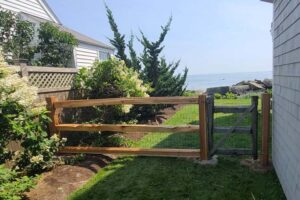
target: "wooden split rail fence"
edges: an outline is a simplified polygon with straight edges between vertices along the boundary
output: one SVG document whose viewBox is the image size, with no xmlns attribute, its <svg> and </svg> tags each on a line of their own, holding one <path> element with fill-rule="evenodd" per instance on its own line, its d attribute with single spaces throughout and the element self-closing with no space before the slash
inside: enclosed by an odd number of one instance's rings
<svg viewBox="0 0 300 200">
<path fill-rule="evenodd" d="M 181 157 L 190 157 L 199 158 L 202 160 L 208 160 L 213 154 L 252 154 L 255 160 L 258 155 L 257 141 L 258 125 L 258 114 L 257 109 L 258 101 L 258 97 L 252 97 L 252 106 L 215 106 L 213 99 L 205 97 L 207 95 L 201 95 L 198 97 L 159 97 L 137 98 L 117 98 L 103 99 L 81 100 L 72 100 L 58 101 L 56 97 L 46 98 L 52 121 L 50 125 L 50 134 L 59 133 L 62 131 L 91 132 L 105 131 L 120 132 L 147 132 L 155 134 L 155 132 L 188 133 L 192 133 L 199 134 L 200 149 L 154 149 L 136 148 L 114 147 L 78 147 L 70 146 L 61 148 L 61 153 L 79 153 L 102 154 L 124 154 L 150 156 Z M 64 108 L 78 108 L 96 106 L 121 105 L 127 105 L 140 105 L 163 104 L 171 105 L 186 104 L 195 104 L 199 106 L 199 125 L 172 126 L 158 125 L 144 125 L 138 124 L 134 125 L 114 124 L 65 124 L 61 123 L 59 118 L 60 114 Z M 264 166 L 268 166 L 269 154 L 269 145 L 270 119 L 270 95 L 263 93 L 262 98 L 262 162 Z M 251 126 L 247 127 L 231 126 L 233 127 L 214 127 L 214 112 L 233 113 L 252 113 L 252 122 Z M 220 149 L 226 139 L 230 135 L 235 132 L 242 133 L 250 133 L 252 137 L 252 150 L 238 149 Z M 224 137 L 214 145 L 213 132 L 224 133 Z M 241 116 L 236 123 L 237 124 L 245 118 Z"/>
<path fill-rule="evenodd" d="M 191 133 L 200 134 L 200 149 L 152 149 L 136 148 L 114 147 L 65 147 L 61 149 L 61 153 L 83 153 L 106 154 L 127 154 L 149 156 L 187 157 L 199 157 L 204 160 L 208 159 L 206 118 L 206 95 L 201 95 L 198 97 L 159 97 L 137 98 L 116 98 L 104 99 L 82 100 L 75 100 L 59 101 L 54 97 L 47 98 L 48 109 L 50 110 L 52 122 L 50 126 L 50 130 L 51 134 L 63 131 L 75 131 L 94 132 L 98 131 L 129 132 L 147 132 L 155 134 L 155 132 L 169 132 L 174 133 L 178 132 L 183 133 Z M 125 104 L 134 105 L 165 104 L 169 105 L 188 104 L 199 104 L 199 117 L 200 125 L 173 126 L 157 125 L 141 125 L 139 124 L 135 125 L 113 124 L 60 124 L 59 116 L 63 108 L 75 108 L 97 106 L 120 105 L 127 105 Z"/>
</svg>

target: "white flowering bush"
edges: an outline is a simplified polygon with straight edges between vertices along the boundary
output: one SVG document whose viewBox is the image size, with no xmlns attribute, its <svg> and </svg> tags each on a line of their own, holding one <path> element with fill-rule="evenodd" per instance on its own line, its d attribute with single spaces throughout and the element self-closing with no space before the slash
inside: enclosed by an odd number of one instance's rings
<svg viewBox="0 0 300 200">
<path fill-rule="evenodd" d="M 99 62 L 95 62 L 93 66 L 90 69 L 86 68 L 82 68 L 76 78 L 75 84 L 77 89 L 80 89 L 84 91 L 84 98 L 92 99 L 105 98 L 130 97 L 149 97 L 148 93 L 152 89 L 140 79 L 138 73 L 132 69 L 127 67 L 124 62 L 114 58 L 108 59 L 110 60 Z M 125 114 L 130 112 L 132 105 L 124 105 L 122 106 L 117 106 L 97 107 L 96 109 L 98 113 L 95 117 L 94 121 L 101 120 L 98 122 L 107 123 L 119 122 L 125 119 L 121 117 Z M 102 116 L 100 120 L 98 116 Z"/>
<path fill-rule="evenodd" d="M 37 104 L 37 88 L 28 85 L 27 79 L 19 76 L 14 68 L 6 66 L 0 48 L 0 125 L 0 164 L 8 160 L 12 161 L 16 170 L 26 170 L 26 172 L 33 174 L 51 168 L 54 164 L 54 155 L 63 144 L 65 140 L 60 140 L 57 136 L 53 136 L 49 139 L 46 131 L 49 120 L 46 109 L 45 107 Z M 7 145 L 13 141 L 20 143 L 22 150 L 15 152 L 7 148 Z"/>
<path fill-rule="evenodd" d="M 75 84 L 76 88 L 82 91 L 82 98 L 87 99 L 115 98 L 122 97 L 149 97 L 148 93 L 152 89 L 140 79 L 138 73 L 132 69 L 127 67 L 124 62 L 114 58 L 108 59 L 110 60 L 99 62 L 95 62 L 92 68 L 82 68 L 76 78 Z M 84 122 L 95 123 L 136 123 L 137 116 L 132 105 L 116 105 L 112 106 L 99 106 L 91 108 L 83 108 L 75 114 L 77 122 L 84 123 Z M 82 138 L 76 138 L 77 141 L 81 141 L 81 144 L 101 146 L 125 146 L 130 142 L 114 133 L 109 132 L 93 133 L 90 136 Z M 70 137 L 69 143 L 72 139 Z M 74 121 L 74 118 L 70 120 Z"/>
</svg>

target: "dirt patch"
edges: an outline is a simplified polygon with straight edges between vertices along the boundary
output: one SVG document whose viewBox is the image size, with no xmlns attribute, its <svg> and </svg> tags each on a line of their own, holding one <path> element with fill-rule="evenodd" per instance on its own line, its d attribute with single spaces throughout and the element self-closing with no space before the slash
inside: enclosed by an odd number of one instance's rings
<svg viewBox="0 0 300 200">
<path fill-rule="evenodd" d="M 40 179 L 36 187 L 26 194 L 27 198 L 31 200 L 63 200 L 67 198 L 71 193 L 79 188 L 84 184 L 95 174 L 102 168 L 112 161 L 111 157 L 104 156 L 98 155 L 100 156 L 86 156 L 85 160 L 76 165 L 65 165 L 59 166 L 49 172 L 44 173 Z"/>
</svg>

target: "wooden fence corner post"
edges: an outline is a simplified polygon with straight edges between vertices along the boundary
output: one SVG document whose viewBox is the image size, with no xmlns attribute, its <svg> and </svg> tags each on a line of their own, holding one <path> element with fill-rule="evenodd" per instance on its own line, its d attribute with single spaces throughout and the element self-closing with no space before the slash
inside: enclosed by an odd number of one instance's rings
<svg viewBox="0 0 300 200">
<path fill-rule="evenodd" d="M 208 145 L 207 130 L 207 126 L 206 111 L 207 113 L 206 104 L 206 95 L 200 95 L 198 100 L 199 106 L 199 123 L 200 141 L 200 160 L 208 160 Z"/>
<path fill-rule="evenodd" d="M 53 96 L 49 97 L 46 98 L 47 105 L 47 109 L 49 112 L 49 116 L 51 120 L 50 124 L 49 125 L 49 136 L 50 138 L 53 134 L 57 133 L 56 125 L 58 124 L 58 117 L 56 113 L 57 113 L 55 108 L 54 106 L 54 102 L 58 102 L 57 97 Z"/>
<path fill-rule="evenodd" d="M 269 145 L 270 127 L 270 110 L 271 106 L 270 105 L 271 95 L 267 93 L 263 93 L 265 94 L 262 94 L 262 146 L 261 159 L 261 163 L 263 167 L 268 167 L 269 163 Z"/>
</svg>

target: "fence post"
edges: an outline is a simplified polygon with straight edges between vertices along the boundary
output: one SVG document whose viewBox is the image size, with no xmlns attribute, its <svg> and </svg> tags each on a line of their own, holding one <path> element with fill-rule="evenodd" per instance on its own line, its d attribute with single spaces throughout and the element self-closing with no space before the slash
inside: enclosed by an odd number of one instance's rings
<svg viewBox="0 0 300 200">
<path fill-rule="evenodd" d="M 206 108 L 206 95 L 200 95 L 198 100 L 199 106 L 199 119 L 200 143 L 200 160 L 208 160 L 208 148 L 207 133 L 207 129 Z"/>
<path fill-rule="evenodd" d="M 21 77 L 28 77 L 29 80 L 28 74 L 29 76 L 27 66 L 22 64 L 20 66 Z"/>
<path fill-rule="evenodd" d="M 57 97 L 53 96 L 49 97 L 47 97 L 46 100 L 47 104 L 47 108 L 49 112 L 49 116 L 51 120 L 50 124 L 49 125 L 49 134 L 50 138 L 53 134 L 57 133 L 57 130 L 55 125 L 58 124 L 59 120 L 58 121 L 58 116 L 56 110 L 54 106 L 54 102 L 57 102 Z"/>
<path fill-rule="evenodd" d="M 212 95 L 207 98 L 207 112 L 208 128 L 208 151 L 210 155 L 210 151 L 213 149 L 214 137 L 213 133 L 214 123 L 214 96 Z"/>
<path fill-rule="evenodd" d="M 262 94 L 262 152 L 261 159 L 262 165 L 263 167 L 267 167 L 269 164 L 269 144 L 270 126 L 270 103 L 271 95 L 267 93 L 263 93 L 265 94 Z"/>
<path fill-rule="evenodd" d="M 254 105 L 254 109 L 252 111 L 252 149 L 253 159 L 256 160 L 257 160 L 258 156 L 258 142 L 257 138 L 258 128 L 258 96 L 252 96 L 251 100 L 252 104 L 253 107 Z"/>
</svg>

